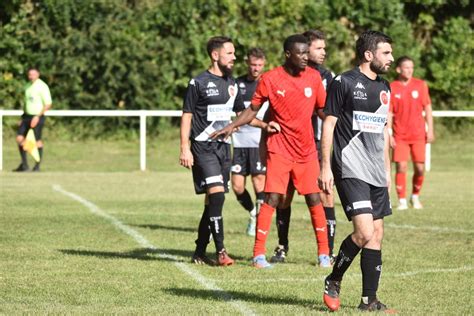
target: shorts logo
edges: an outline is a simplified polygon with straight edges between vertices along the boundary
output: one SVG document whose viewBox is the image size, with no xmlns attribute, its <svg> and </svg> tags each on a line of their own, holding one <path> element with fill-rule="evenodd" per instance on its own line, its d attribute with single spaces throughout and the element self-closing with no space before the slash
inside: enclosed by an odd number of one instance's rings
<svg viewBox="0 0 474 316">
<path fill-rule="evenodd" d="M 382 105 L 387 106 L 388 106 L 390 101 L 390 97 L 389 93 L 388 93 L 385 91 L 381 91 L 380 94 L 380 100 Z"/>
<path fill-rule="evenodd" d="M 377 265 L 375 268 L 375 270 L 381 272 L 382 270 L 382 266 L 381 265 Z"/>
<path fill-rule="evenodd" d="M 312 91 L 311 87 L 307 87 L 304 89 L 304 93 L 307 98 L 310 98 L 312 95 Z"/>
<path fill-rule="evenodd" d="M 233 86 L 229 86 L 228 91 L 230 96 L 233 97 L 236 95 L 236 88 Z"/>
<path fill-rule="evenodd" d="M 234 173 L 240 173 L 242 169 L 241 165 L 237 164 L 235 166 L 234 164 L 231 168 L 231 171 Z"/>
<path fill-rule="evenodd" d="M 419 96 L 419 94 L 417 90 L 413 90 L 411 94 L 414 99 L 417 99 Z"/>
<path fill-rule="evenodd" d="M 260 161 L 259 160 L 256 164 L 256 169 L 260 171 L 261 169 L 262 171 L 262 165 Z"/>
</svg>

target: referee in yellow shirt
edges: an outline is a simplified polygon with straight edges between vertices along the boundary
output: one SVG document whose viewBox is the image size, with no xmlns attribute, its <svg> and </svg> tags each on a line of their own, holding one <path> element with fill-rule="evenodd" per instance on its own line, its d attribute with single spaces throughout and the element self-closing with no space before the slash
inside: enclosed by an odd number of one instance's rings
<svg viewBox="0 0 474 316">
<path fill-rule="evenodd" d="M 40 157 L 40 161 L 34 166 L 33 171 L 40 171 L 40 162 L 42 161 L 43 151 L 43 143 L 41 139 L 42 129 L 44 125 L 45 119 L 44 115 L 46 111 L 50 109 L 52 105 L 52 101 L 50 91 L 48 85 L 40 79 L 40 73 L 38 69 L 34 68 L 30 68 L 28 71 L 28 80 L 30 81 L 25 88 L 25 106 L 21 121 L 20 121 L 16 139 L 21 157 L 21 163 L 14 171 L 22 172 L 23 171 L 29 171 L 27 159 L 27 154 L 23 147 L 26 135 L 29 129 L 33 129 L 35 136 Z"/>
</svg>

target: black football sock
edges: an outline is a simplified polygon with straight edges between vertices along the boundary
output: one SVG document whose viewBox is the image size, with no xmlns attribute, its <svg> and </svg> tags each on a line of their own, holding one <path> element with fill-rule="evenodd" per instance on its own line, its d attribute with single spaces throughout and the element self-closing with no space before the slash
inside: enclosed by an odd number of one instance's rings
<svg viewBox="0 0 474 316">
<path fill-rule="evenodd" d="M 344 274 L 351 264 L 353 260 L 357 255 L 361 249 L 354 243 L 350 234 L 342 243 L 337 257 L 333 267 L 333 270 L 329 277 L 330 280 L 338 281 L 342 280 Z"/>
<path fill-rule="evenodd" d="M 250 212 L 251 211 L 254 209 L 254 205 L 252 201 L 251 197 L 248 191 L 247 192 L 246 188 L 242 194 L 236 194 L 237 199 L 240 204 L 248 211 Z"/>
<path fill-rule="evenodd" d="M 209 242 L 211 231 L 210 233 L 209 222 L 209 208 L 206 204 L 198 227 L 198 237 L 196 241 L 195 240 L 196 245 L 196 249 L 195 254 L 198 255 L 205 255 L 207 246 Z"/>
<path fill-rule="evenodd" d="M 21 161 L 23 168 L 28 168 L 27 156 L 27 152 L 22 149 L 24 148 L 20 145 L 18 145 L 19 150 L 21 158 Z"/>
<path fill-rule="evenodd" d="M 265 199 L 265 192 L 263 191 L 261 192 L 256 192 L 256 202 L 262 204 L 263 204 L 263 203 Z"/>
<path fill-rule="evenodd" d="M 209 222 L 211 233 L 213 237 L 216 249 L 216 253 L 221 251 L 224 247 L 224 228 L 223 224 L 222 211 L 224 203 L 225 197 L 224 192 L 218 192 L 208 195 L 209 203 Z"/>
<path fill-rule="evenodd" d="M 288 239 L 289 229 L 291 214 L 291 205 L 287 208 L 282 209 L 278 208 L 276 210 L 276 222 L 279 242 L 279 246 L 280 245 L 284 246 L 288 251 L 289 242 Z"/>
<path fill-rule="evenodd" d="M 328 240 L 330 253 L 332 256 L 334 248 L 334 244 L 336 228 L 336 223 L 335 212 L 334 207 L 324 207 L 324 209 L 326 217 L 327 224 Z"/>
<path fill-rule="evenodd" d="M 363 299 L 367 298 L 365 302 L 363 302 L 367 304 L 371 302 L 376 299 L 376 294 L 378 287 L 382 269 L 382 257 L 381 250 L 376 250 L 365 248 L 363 248 L 361 252 L 361 258 L 360 262 L 362 274 L 362 280 L 363 288 L 362 295 Z"/>
</svg>

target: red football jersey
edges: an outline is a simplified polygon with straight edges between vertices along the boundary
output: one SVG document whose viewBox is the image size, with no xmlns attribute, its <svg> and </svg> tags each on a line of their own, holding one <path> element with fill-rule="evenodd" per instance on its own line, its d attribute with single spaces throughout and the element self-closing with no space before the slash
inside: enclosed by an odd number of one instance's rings
<svg viewBox="0 0 474 316">
<path fill-rule="evenodd" d="M 314 111 L 319 108 L 323 108 L 325 103 L 326 93 L 319 73 L 315 70 L 308 67 L 297 76 L 292 76 L 286 72 L 282 66 L 280 66 L 263 74 L 252 100 L 253 106 L 261 106 L 265 101 L 269 101 L 273 121 L 277 122 L 281 128 L 281 132 L 269 135 L 267 139 L 267 151 L 279 154 L 294 161 L 303 162 L 318 158 L 314 140 L 314 134 L 311 119 Z"/>
<path fill-rule="evenodd" d="M 406 86 L 400 81 L 397 80 L 391 83 L 391 97 L 390 110 L 393 114 L 393 132 L 395 139 L 410 143 L 414 142 L 425 141 L 426 137 L 425 121 L 423 117 L 424 108 L 431 103 L 427 85 L 423 80 L 412 78 L 411 79 Z"/>
</svg>

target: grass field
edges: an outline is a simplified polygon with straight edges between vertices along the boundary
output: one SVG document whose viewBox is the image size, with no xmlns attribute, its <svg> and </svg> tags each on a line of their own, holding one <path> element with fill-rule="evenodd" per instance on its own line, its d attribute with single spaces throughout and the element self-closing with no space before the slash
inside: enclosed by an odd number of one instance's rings
<svg viewBox="0 0 474 316">
<path fill-rule="evenodd" d="M 42 173 L 17 174 L 7 171 L 0 173 L 0 314 L 48 313 L 205 314 L 310 314 L 327 313 L 322 303 L 323 279 L 329 272 L 315 266 L 315 243 L 307 210 L 301 197 L 295 199 L 291 230 L 288 262 L 270 270 L 257 270 L 249 266 L 253 240 L 245 235 L 247 216 L 232 194 L 226 196 L 225 211 L 226 247 L 237 261 L 235 266 L 224 268 L 194 266 L 188 262 L 194 247 L 195 232 L 202 208 L 202 198 L 194 195 L 190 172 L 177 166 L 178 144 L 176 131 L 171 131 L 164 136 L 149 142 L 148 161 L 150 171 L 138 172 L 138 141 L 92 141 L 73 143 L 62 140 L 48 140 Z M 384 267 L 379 294 L 383 301 L 403 314 L 422 315 L 438 314 L 465 315 L 474 313 L 474 222 L 473 217 L 474 193 L 474 146 L 471 141 L 454 138 L 439 140 L 433 147 L 433 169 L 427 176 L 423 192 L 424 210 L 396 212 L 386 219 L 386 234 L 384 242 Z M 360 271 L 357 259 L 343 280 L 341 314 L 354 314 L 361 291 Z M 4 169 L 11 170 L 19 163 L 14 141 L 5 138 Z M 337 204 L 338 227 L 336 239 L 338 246 L 352 228 Z M 276 231 L 273 225 L 267 246 L 269 253 L 276 244 Z"/>
</svg>

